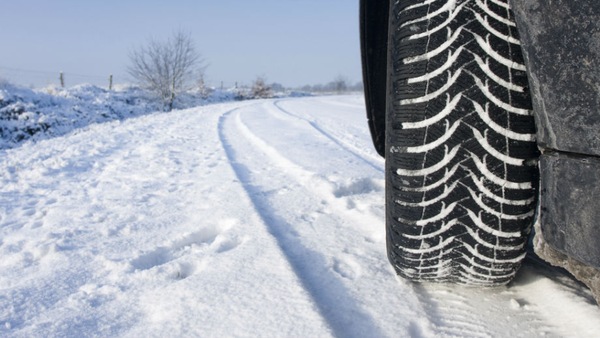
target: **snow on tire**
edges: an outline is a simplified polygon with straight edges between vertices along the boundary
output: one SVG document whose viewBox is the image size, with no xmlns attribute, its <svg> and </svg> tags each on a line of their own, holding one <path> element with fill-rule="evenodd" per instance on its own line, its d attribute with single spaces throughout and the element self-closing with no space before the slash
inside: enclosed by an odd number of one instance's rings
<svg viewBox="0 0 600 338">
<path fill-rule="evenodd" d="M 537 147 L 526 72 L 513 15 L 506 0 L 400 0 L 393 3 L 390 11 L 388 89 L 388 104 L 386 120 L 386 196 L 388 257 L 399 275 L 414 281 L 452 282 L 471 285 L 502 285 L 512 280 L 525 254 L 525 245 L 533 222 L 537 196 Z"/>
</svg>

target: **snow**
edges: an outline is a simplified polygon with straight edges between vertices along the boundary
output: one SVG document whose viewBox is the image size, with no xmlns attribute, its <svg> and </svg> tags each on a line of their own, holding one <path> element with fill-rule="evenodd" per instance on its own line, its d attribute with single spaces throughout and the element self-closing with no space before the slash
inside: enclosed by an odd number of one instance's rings
<svg viewBox="0 0 600 338">
<path fill-rule="evenodd" d="M 115 90 L 110 90 L 87 84 L 80 85 L 69 88 L 48 87 L 43 89 L 35 90 L 15 86 L 0 79 L 0 149 L 14 147 L 25 141 L 33 141 L 62 135 L 95 123 L 101 123 L 117 120 L 122 120 L 154 112 L 161 109 L 162 105 L 146 91 L 137 87 L 127 86 L 120 86 Z M 222 90 L 209 89 L 203 94 L 191 91 L 179 94 L 174 103 L 175 108 L 186 108 L 218 102 L 231 101 L 244 94 L 240 90 L 234 88 Z"/>
<path fill-rule="evenodd" d="M 587 289 L 563 272 L 528 257 L 516 280 L 506 287 L 487 289 L 464 288 L 451 285 L 413 284 L 396 277 L 386 258 L 384 219 L 384 163 L 372 147 L 361 96 L 343 96 L 288 98 L 220 103 L 169 112 L 146 112 L 77 126 L 58 135 L 42 134 L 32 142 L 14 143 L 0 152 L 0 337 L 110 336 L 123 337 L 195 336 L 212 337 L 436 337 L 441 336 L 488 337 L 505 336 L 594 337 L 600 330 L 600 310 Z M 101 94 L 103 104 L 115 102 Z"/>
</svg>

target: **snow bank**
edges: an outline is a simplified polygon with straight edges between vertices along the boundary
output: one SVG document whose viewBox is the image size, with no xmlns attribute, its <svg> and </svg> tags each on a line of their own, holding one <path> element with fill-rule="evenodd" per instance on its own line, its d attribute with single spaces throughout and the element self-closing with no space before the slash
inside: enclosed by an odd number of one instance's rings
<svg viewBox="0 0 600 338">
<path fill-rule="evenodd" d="M 49 87 L 37 90 L 16 86 L 6 82 L 0 82 L 0 149 L 12 148 L 26 141 L 37 141 L 66 134 L 73 131 L 93 124 L 126 119 L 162 110 L 162 105 L 147 92 L 138 87 L 128 86 L 122 87 L 115 90 L 110 90 L 87 84 L 67 88 Z M 233 88 L 224 90 L 211 90 L 207 95 L 202 95 L 196 92 L 188 92 L 179 95 L 175 102 L 174 109 L 184 109 L 213 103 L 233 101 L 241 98 Z"/>
</svg>

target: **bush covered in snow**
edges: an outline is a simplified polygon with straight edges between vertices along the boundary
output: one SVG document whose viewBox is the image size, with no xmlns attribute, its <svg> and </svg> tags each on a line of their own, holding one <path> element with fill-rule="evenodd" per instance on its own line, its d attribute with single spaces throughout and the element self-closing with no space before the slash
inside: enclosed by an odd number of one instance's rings
<svg viewBox="0 0 600 338">
<path fill-rule="evenodd" d="M 111 91 L 93 85 L 81 85 L 70 88 L 49 87 L 41 90 L 34 90 L 2 82 L 0 86 L 0 149 L 12 148 L 25 141 L 31 140 L 36 141 L 41 139 L 63 135 L 74 130 L 92 124 L 124 119 L 162 110 L 162 104 L 155 99 L 148 92 L 136 87 L 125 87 Z M 217 102 L 233 101 L 237 95 L 232 91 L 212 90 L 210 94 L 190 92 L 180 94 L 174 104 L 174 108 L 181 109 Z"/>
</svg>

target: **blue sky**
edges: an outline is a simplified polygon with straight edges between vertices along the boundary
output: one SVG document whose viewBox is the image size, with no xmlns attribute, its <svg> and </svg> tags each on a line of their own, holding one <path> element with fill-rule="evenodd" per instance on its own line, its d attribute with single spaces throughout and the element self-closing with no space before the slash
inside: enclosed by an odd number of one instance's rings
<svg viewBox="0 0 600 338">
<path fill-rule="evenodd" d="M 210 84 L 250 83 L 258 76 L 265 76 L 269 82 L 278 82 L 289 87 L 329 82 L 339 75 L 345 76 L 352 83 L 360 81 L 361 74 L 360 65 L 358 19 L 358 0 L 109 0 L 7 0 L 0 3 L 0 77 L 19 84 L 41 86 L 58 82 L 58 72 L 64 71 L 67 86 L 82 82 L 106 85 L 108 74 L 113 74 L 116 83 L 129 82 L 126 70 L 131 50 L 144 44 L 151 39 L 164 40 L 179 30 L 189 32 L 197 48 L 207 62 L 206 77 Z"/>
</svg>

